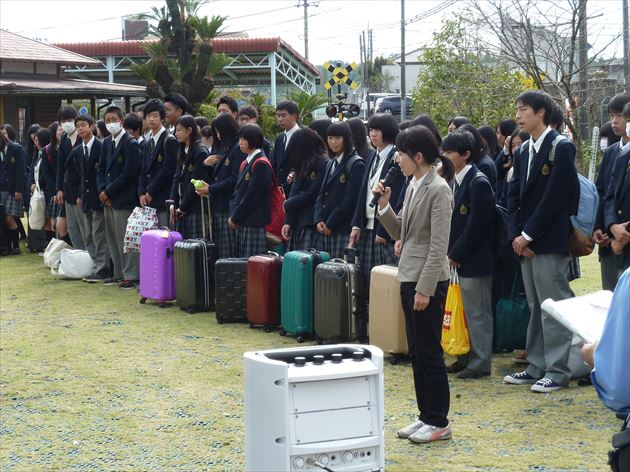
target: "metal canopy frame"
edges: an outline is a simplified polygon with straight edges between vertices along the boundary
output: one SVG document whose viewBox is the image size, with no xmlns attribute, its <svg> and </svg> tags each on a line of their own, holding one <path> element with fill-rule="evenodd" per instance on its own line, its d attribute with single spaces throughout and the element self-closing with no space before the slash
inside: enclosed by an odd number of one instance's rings
<svg viewBox="0 0 630 472">
<path fill-rule="evenodd" d="M 302 91 L 312 94 L 316 93 L 316 88 L 318 76 L 300 62 L 287 50 L 281 47 L 278 52 L 244 53 L 228 54 L 229 60 L 227 64 L 215 79 L 217 85 L 260 88 L 270 87 L 271 103 L 275 104 L 277 100 L 277 79 L 282 78 Z M 146 61 L 146 57 L 138 56 L 101 56 L 95 58 L 101 62 L 101 66 L 75 66 L 66 68 L 64 73 L 74 77 L 83 79 L 106 75 L 109 82 L 130 83 L 137 84 L 141 81 L 130 68 L 130 64 L 140 64 Z"/>
</svg>

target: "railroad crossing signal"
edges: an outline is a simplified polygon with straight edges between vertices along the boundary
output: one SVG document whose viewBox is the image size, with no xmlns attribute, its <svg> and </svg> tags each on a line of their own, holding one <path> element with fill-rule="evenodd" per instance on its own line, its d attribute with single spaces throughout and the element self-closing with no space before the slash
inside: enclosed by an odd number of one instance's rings
<svg viewBox="0 0 630 472">
<path fill-rule="evenodd" d="M 353 90 L 358 88 L 359 84 L 350 78 L 348 74 L 359 66 L 355 63 L 342 67 L 340 62 L 335 66 L 330 63 L 325 63 L 324 68 L 328 70 L 332 74 L 332 78 L 323 85 L 326 90 L 331 90 L 335 84 L 339 86 L 346 84 Z"/>
</svg>

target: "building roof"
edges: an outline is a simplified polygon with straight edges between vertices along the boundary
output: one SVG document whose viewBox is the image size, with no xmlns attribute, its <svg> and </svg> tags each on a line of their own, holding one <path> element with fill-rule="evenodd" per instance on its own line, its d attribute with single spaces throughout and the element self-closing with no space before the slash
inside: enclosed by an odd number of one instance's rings
<svg viewBox="0 0 630 472">
<path fill-rule="evenodd" d="M 212 45 L 215 52 L 229 54 L 263 53 L 278 52 L 282 49 L 286 49 L 314 74 L 319 75 L 319 70 L 287 43 L 279 37 L 258 38 L 238 37 L 220 37 L 212 39 Z M 147 56 L 144 45 L 153 43 L 158 40 L 133 40 L 129 41 L 107 41 L 84 43 L 57 43 L 56 46 L 80 54 L 92 57 L 115 56 Z"/>
<path fill-rule="evenodd" d="M 78 97 L 82 95 L 93 97 L 126 96 L 142 97 L 146 95 L 146 88 L 141 86 L 76 79 L 54 79 L 48 80 L 42 79 L 18 78 L 14 79 L 10 78 L 4 78 L 0 80 L 0 95 L 8 95 L 12 94 L 27 95 L 58 95 Z"/>
<path fill-rule="evenodd" d="M 18 35 L 0 28 L 0 60 L 8 61 L 21 62 L 53 63 L 61 65 L 87 65 L 100 64 L 95 59 L 62 49 L 56 46 L 50 45 Z"/>
</svg>

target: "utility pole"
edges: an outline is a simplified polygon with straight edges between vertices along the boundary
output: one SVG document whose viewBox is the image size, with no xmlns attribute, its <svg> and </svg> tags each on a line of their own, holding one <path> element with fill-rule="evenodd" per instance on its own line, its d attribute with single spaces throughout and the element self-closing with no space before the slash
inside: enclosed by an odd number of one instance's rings
<svg viewBox="0 0 630 472">
<path fill-rule="evenodd" d="M 312 1 L 309 4 L 309 0 L 299 0 L 297 7 L 303 6 L 304 12 L 304 55 L 307 60 L 309 58 L 308 41 L 308 7 L 311 6 L 317 7 L 318 5 L 316 1 Z"/>
<path fill-rule="evenodd" d="M 586 6 L 587 0 L 580 0 L 578 8 L 578 19 L 579 23 L 578 34 L 578 56 L 579 78 L 579 122 L 580 138 L 586 141 L 589 137 L 589 115 L 587 103 L 589 96 L 589 86 L 587 65 L 588 61 L 587 21 L 587 13 Z"/>
<path fill-rule="evenodd" d="M 401 121 L 404 121 L 406 118 L 406 65 L 405 42 L 405 20 L 404 1 L 406 0 L 401 0 L 401 45 L 400 80 L 401 88 L 400 92 L 401 96 Z"/>
<path fill-rule="evenodd" d="M 625 87 L 626 91 L 630 89 L 630 31 L 628 5 L 628 0 L 622 0 L 623 22 L 623 33 L 624 67 Z"/>
</svg>

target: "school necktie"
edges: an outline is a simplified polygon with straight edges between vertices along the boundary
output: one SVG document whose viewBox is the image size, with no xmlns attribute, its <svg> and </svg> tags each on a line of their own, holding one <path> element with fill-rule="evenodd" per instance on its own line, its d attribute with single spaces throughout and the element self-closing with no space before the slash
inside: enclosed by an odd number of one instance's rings
<svg viewBox="0 0 630 472">
<path fill-rule="evenodd" d="M 152 156 L 155 149 L 155 141 L 151 136 L 150 141 L 150 155 Z"/>
<path fill-rule="evenodd" d="M 84 150 L 84 159 L 87 161 L 89 158 L 89 154 L 87 145 L 85 145 L 83 146 Z"/>
<path fill-rule="evenodd" d="M 283 136 L 283 148 L 285 151 L 288 144 L 288 141 L 286 131 Z"/>
<path fill-rule="evenodd" d="M 460 187 L 460 185 L 456 180 L 455 182 L 453 192 L 454 195 L 456 195 Z"/>
<path fill-rule="evenodd" d="M 370 173 L 370 180 L 372 180 L 378 169 L 380 164 L 380 160 L 381 158 L 380 153 L 377 152 L 376 154 L 376 158 L 374 162 L 373 166 Z"/>
<path fill-rule="evenodd" d="M 529 163 L 529 166 L 528 179 L 530 175 L 535 162 L 537 157 L 537 152 L 535 148 L 533 148 L 533 155 Z"/>
</svg>

